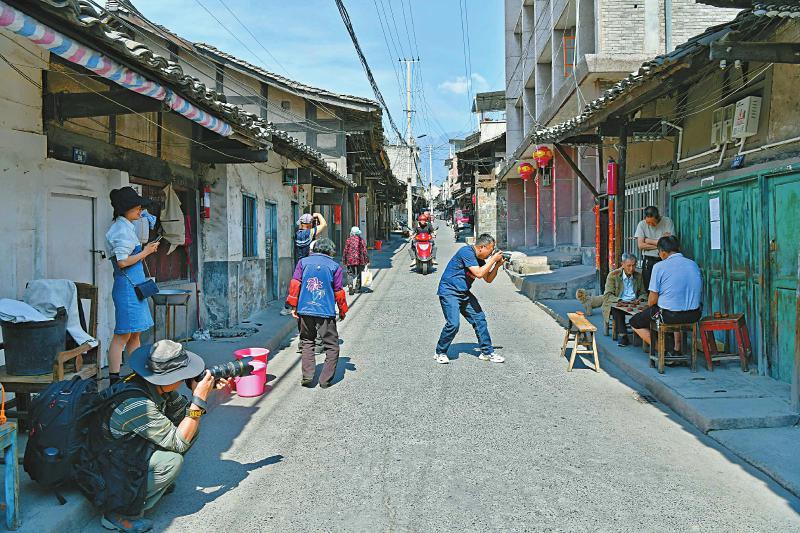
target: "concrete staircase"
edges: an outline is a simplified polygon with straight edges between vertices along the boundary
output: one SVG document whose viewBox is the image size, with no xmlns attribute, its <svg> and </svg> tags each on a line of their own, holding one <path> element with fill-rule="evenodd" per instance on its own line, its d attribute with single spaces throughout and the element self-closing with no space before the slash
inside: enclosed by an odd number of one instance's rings
<svg viewBox="0 0 800 533">
<path fill-rule="evenodd" d="M 580 247 L 570 246 L 561 246 L 554 249 L 525 249 L 513 252 L 510 266 L 506 271 L 517 289 L 534 301 L 545 299 L 574 299 L 575 291 L 579 288 L 593 289 L 596 284 L 596 272 L 594 266 L 585 265 L 585 254 Z"/>
</svg>

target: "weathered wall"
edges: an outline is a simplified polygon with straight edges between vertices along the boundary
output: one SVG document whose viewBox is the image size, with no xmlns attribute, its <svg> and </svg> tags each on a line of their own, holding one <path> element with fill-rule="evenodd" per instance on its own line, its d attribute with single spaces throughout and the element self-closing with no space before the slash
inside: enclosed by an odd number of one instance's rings
<svg viewBox="0 0 800 533">
<path fill-rule="evenodd" d="M 278 258 L 278 293 L 273 295 L 277 300 L 286 294 L 293 267 L 293 234 L 295 222 L 292 218 L 291 201 L 296 198 L 291 187 L 282 186 L 282 171 L 276 162 L 280 158 L 270 151 L 270 163 L 255 165 L 219 165 L 209 171 L 209 182 L 212 188 L 212 217 L 202 221 L 201 235 L 206 253 L 204 259 L 204 286 L 205 304 L 209 324 L 227 326 L 240 322 L 268 304 L 265 252 L 266 206 L 268 202 L 276 205 L 278 218 L 276 251 Z M 244 258 L 242 251 L 242 226 L 243 193 L 256 198 L 257 223 L 256 230 L 256 257 Z"/>
</svg>

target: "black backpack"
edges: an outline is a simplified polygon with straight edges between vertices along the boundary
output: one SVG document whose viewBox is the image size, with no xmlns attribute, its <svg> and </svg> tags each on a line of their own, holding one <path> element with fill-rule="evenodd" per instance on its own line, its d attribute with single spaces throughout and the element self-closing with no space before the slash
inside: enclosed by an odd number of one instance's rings
<svg viewBox="0 0 800 533">
<path fill-rule="evenodd" d="M 102 404 L 95 380 L 85 379 L 76 376 L 71 379 L 51 384 L 31 402 L 29 439 L 26 446 L 23 463 L 25 470 L 33 480 L 48 488 L 56 490 L 56 495 L 62 504 L 66 502 L 56 489 L 72 479 L 72 470 L 82 448 L 86 445 L 89 415 L 97 410 Z"/>
</svg>

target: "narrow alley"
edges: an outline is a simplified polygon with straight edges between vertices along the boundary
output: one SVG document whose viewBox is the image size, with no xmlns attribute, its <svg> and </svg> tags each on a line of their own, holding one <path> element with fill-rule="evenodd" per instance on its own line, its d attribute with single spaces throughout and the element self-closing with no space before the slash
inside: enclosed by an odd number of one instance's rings
<svg viewBox="0 0 800 533">
<path fill-rule="evenodd" d="M 607 361 L 600 375 L 580 364 L 571 374 L 558 355 L 563 332 L 553 319 L 516 291 L 504 272 L 490 285 L 476 281 L 475 292 L 486 311 L 493 340 L 507 360 L 504 365 L 479 361 L 474 333 L 464 321 L 450 353 L 450 365 L 437 365 L 433 359 L 434 342 L 443 322 L 435 293 L 441 270 L 456 249 L 449 227 L 439 227 L 440 270 L 426 277 L 411 271 L 406 242 L 394 237 L 390 252 L 377 254 L 374 292 L 355 296 L 350 315 L 341 323 L 342 355 L 335 384 L 330 389 L 301 388 L 296 340 L 269 361 L 270 393 L 255 400 L 233 396 L 205 419 L 201 436 L 189 454 L 175 493 L 167 496 L 153 516 L 157 531 L 240 531 L 736 531 L 792 531 L 800 528 L 800 501 L 724 451 L 662 405 L 637 402 L 635 391 Z M 103 531 L 93 520 L 86 532 Z"/>
</svg>

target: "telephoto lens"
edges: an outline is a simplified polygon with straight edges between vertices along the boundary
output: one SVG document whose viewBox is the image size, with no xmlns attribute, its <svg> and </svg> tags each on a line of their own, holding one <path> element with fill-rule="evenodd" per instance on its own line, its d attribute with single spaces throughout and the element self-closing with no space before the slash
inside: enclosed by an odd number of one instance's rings
<svg viewBox="0 0 800 533">
<path fill-rule="evenodd" d="M 503 258 L 506 262 L 510 262 L 512 257 L 510 252 L 502 252 L 502 256 Z"/>
<path fill-rule="evenodd" d="M 202 380 L 205 375 L 206 370 L 210 372 L 214 380 L 227 379 L 247 376 L 251 374 L 253 370 L 251 363 L 253 357 L 244 357 L 244 358 L 215 365 L 206 369 L 194 379 L 196 381 Z"/>
</svg>

